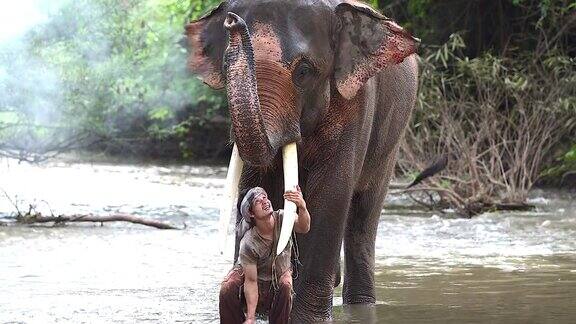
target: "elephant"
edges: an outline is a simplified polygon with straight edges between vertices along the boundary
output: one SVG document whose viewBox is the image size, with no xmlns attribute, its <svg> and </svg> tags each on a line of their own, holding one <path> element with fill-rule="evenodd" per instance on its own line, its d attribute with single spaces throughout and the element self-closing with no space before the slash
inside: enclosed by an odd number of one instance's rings
<svg viewBox="0 0 576 324">
<path fill-rule="evenodd" d="M 274 207 L 283 207 L 284 178 L 281 148 L 291 143 L 297 143 L 297 181 L 301 187 L 311 215 L 310 233 L 296 236 L 302 266 L 294 283 L 295 296 L 291 318 L 293 322 L 310 322 L 330 320 L 334 289 L 341 281 L 340 252 L 344 243 L 343 303 L 348 304 L 375 304 L 374 270 L 375 242 L 379 218 L 395 164 L 399 143 L 410 118 L 416 100 L 418 73 L 416 51 L 420 41 L 394 22 L 362 2 L 350 0 L 230 0 L 221 4 L 203 17 L 186 25 L 186 38 L 189 51 L 187 68 L 211 88 L 226 90 L 231 120 L 231 139 L 244 166 L 235 185 L 237 191 L 260 185 L 267 191 Z"/>
</svg>

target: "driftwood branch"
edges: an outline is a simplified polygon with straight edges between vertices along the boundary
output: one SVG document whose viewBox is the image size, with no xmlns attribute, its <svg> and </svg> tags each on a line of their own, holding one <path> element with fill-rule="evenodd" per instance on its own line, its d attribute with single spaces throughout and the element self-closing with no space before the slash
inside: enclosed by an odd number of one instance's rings
<svg viewBox="0 0 576 324">
<path fill-rule="evenodd" d="M 26 224 L 37 224 L 48 223 L 61 224 L 73 222 L 92 222 L 96 223 L 115 222 L 126 222 L 148 226 L 160 229 L 182 229 L 167 223 L 155 220 L 142 218 L 131 214 L 120 213 L 109 215 L 99 215 L 87 214 L 83 215 L 79 214 L 69 215 L 63 215 L 55 216 L 53 213 L 49 216 L 44 216 L 36 210 L 37 206 L 34 204 L 30 204 L 28 209 L 25 213 L 19 208 L 17 200 L 13 200 L 4 189 L 0 188 L 0 190 L 13 206 L 16 210 L 16 214 L 13 218 L 19 223 Z M 0 226 L 5 226 L 10 223 L 0 222 Z M 183 228 L 187 228 L 185 223 Z M 48 202 L 44 201 L 49 206 Z"/>
<path fill-rule="evenodd" d="M 92 222 L 96 223 L 115 222 L 126 222 L 148 226 L 160 229 L 181 229 L 174 226 L 160 221 L 141 218 L 137 216 L 129 214 L 116 214 L 104 216 L 88 214 L 89 215 L 76 215 L 42 216 L 38 214 L 36 215 L 22 216 L 18 216 L 17 219 L 20 223 L 29 224 L 51 223 L 60 224 L 74 222 Z"/>
<path fill-rule="evenodd" d="M 524 202 L 480 202 L 476 199 L 471 199 L 472 202 L 462 200 L 453 190 L 437 187 L 419 187 L 415 188 L 408 188 L 390 192 L 391 195 L 406 194 L 415 202 L 422 206 L 432 210 L 437 210 L 441 212 L 448 206 L 435 201 L 431 197 L 430 192 L 437 192 L 441 197 L 443 193 L 445 195 L 451 200 L 451 204 L 449 206 L 456 209 L 457 213 L 463 217 L 469 218 L 482 212 L 491 211 L 526 211 L 535 209 L 535 205 Z M 427 203 L 413 196 L 414 192 L 421 192 L 427 195 L 430 199 L 430 203 Z"/>
</svg>

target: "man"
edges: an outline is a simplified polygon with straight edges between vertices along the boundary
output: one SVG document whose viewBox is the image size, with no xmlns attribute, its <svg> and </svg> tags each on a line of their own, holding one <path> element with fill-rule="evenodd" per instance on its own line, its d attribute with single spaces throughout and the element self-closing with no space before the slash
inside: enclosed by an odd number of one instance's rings
<svg viewBox="0 0 576 324">
<path fill-rule="evenodd" d="M 255 313 L 268 313 L 270 323 L 287 323 L 289 318 L 292 305 L 291 241 L 280 255 L 276 256 L 276 248 L 280 232 L 283 216 L 283 210 L 274 211 L 265 190 L 256 186 L 248 191 L 242 201 L 240 209 L 243 219 L 252 226 L 244 235 L 240 243 L 238 262 L 223 281 L 220 292 L 220 315 L 221 323 L 230 324 L 236 323 L 255 324 Z M 295 191 L 287 191 L 283 194 L 285 199 L 294 203 L 297 208 L 297 215 L 294 224 L 294 231 L 298 233 L 308 233 L 310 226 L 310 216 L 303 198 L 301 190 L 298 186 Z M 246 315 L 243 309 L 243 300 L 246 304 Z"/>
</svg>

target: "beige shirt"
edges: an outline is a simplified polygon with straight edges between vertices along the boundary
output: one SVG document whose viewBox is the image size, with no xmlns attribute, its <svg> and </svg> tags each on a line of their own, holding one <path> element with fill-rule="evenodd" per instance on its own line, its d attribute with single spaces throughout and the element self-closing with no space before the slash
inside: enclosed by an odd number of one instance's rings
<svg viewBox="0 0 576 324">
<path fill-rule="evenodd" d="M 275 224 L 273 240 L 266 239 L 259 234 L 255 226 L 246 232 L 240 243 L 238 263 L 243 266 L 251 264 L 256 264 L 257 268 L 257 275 L 258 281 L 272 281 L 272 263 L 276 252 L 272 250 L 275 242 L 277 242 L 280 235 L 281 226 L 283 218 L 283 210 L 273 211 L 273 217 L 275 217 Z M 276 266 L 277 280 L 285 271 L 290 269 L 291 265 L 290 261 L 292 241 L 291 239 L 283 251 L 276 259 Z"/>
</svg>

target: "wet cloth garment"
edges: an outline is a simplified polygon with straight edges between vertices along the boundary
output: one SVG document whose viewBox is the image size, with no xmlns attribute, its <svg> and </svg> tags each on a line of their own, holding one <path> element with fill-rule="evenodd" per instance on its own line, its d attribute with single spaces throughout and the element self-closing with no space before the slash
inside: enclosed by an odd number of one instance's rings
<svg viewBox="0 0 576 324">
<path fill-rule="evenodd" d="M 274 324 L 279 324 L 288 323 L 292 305 L 292 273 L 289 269 L 279 279 L 279 286 L 277 290 L 272 289 L 271 282 L 262 282 L 258 281 L 259 296 L 256 311 L 259 314 L 268 314 L 269 323 Z M 236 265 L 229 273 L 222 282 L 219 299 L 220 323 L 225 324 L 241 324 L 246 320 L 245 316 L 246 304 L 243 290 L 244 278 L 244 274 L 241 266 Z"/>
<path fill-rule="evenodd" d="M 275 219 L 274 235 L 272 240 L 266 239 L 259 234 L 255 226 L 248 230 L 244 235 L 240 243 L 239 251 L 238 264 L 242 266 L 253 264 L 257 264 L 257 271 L 258 281 L 269 282 L 273 282 L 273 273 L 278 274 L 276 279 L 290 269 L 291 265 L 290 255 L 291 256 L 292 241 L 291 239 L 281 254 L 276 257 L 275 267 L 273 268 L 276 247 L 280 234 L 283 217 L 283 210 L 273 211 L 273 216 Z"/>
</svg>

